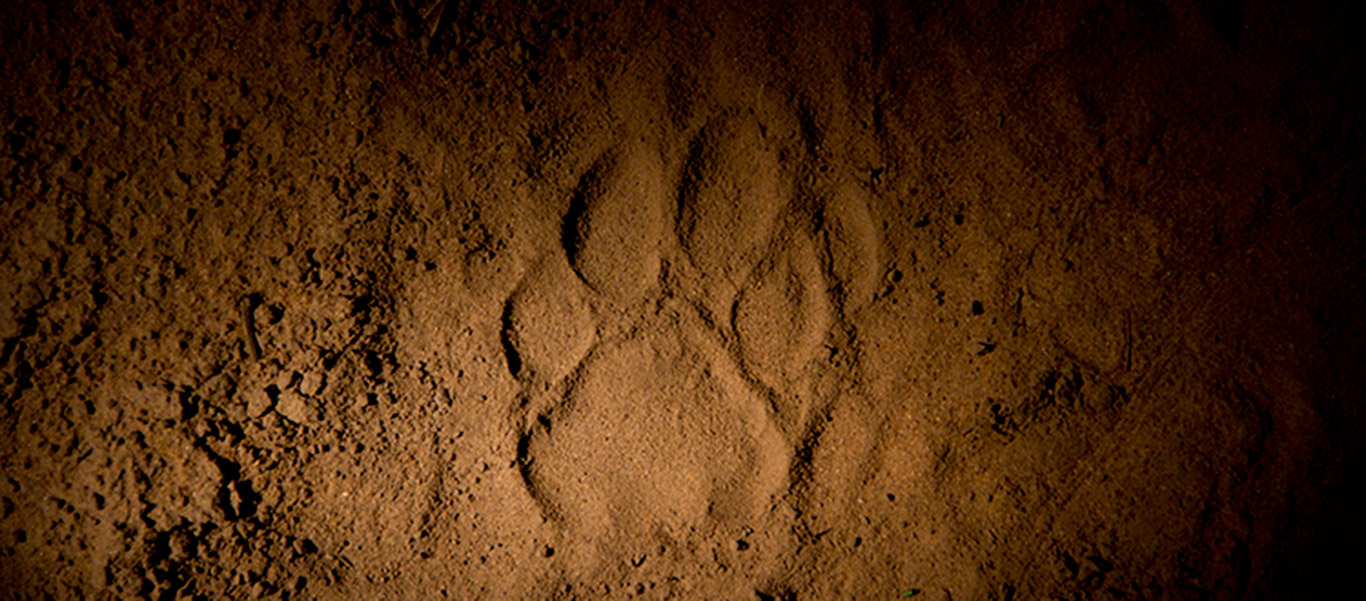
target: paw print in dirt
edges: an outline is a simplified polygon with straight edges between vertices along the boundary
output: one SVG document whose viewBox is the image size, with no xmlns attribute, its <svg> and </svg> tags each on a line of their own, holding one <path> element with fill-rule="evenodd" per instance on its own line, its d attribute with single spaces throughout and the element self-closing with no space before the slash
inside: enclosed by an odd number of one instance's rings
<svg viewBox="0 0 1366 601">
<path fill-rule="evenodd" d="M 753 117 L 733 116 L 712 122 L 695 140 L 676 177 L 670 177 L 657 149 L 630 143 L 604 156 L 583 179 L 565 219 L 564 247 L 541 259 L 506 302 L 503 339 L 510 367 L 522 384 L 521 400 L 513 417 L 520 434 L 518 457 L 527 487 L 548 518 L 577 536 L 677 534 L 707 526 L 744 527 L 772 508 L 788 485 L 795 443 L 802 435 L 814 392 L 811 383 L 838 318 L 872 299 L 876 276 L 877 236 L 864 197 L 853 187 L 821 201 L 794 202 L 785 191 L 776 154 Z"/>
</svg>

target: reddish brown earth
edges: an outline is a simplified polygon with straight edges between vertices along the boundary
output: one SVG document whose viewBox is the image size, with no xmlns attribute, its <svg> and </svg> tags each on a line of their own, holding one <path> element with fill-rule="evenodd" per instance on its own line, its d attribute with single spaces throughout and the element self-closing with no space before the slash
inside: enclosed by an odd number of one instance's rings
<svg viewBox="0 0 1366 601">
<path fill-rule="evenodd" d="M 1051 6 L 868 2 L 555 7 L 430 0 L 357 0 L 311 5 L 175 1 L 6 3 L 1 15 L 0 184 L 0 588 L 9 598 L 366 598 L 1091 599 L 1320 598 L 1353 581 L 1360 542 L 1363 300 L 1363 76 L 1357 22 L 1335 3 L 1085 2 Z"/>
</svg>

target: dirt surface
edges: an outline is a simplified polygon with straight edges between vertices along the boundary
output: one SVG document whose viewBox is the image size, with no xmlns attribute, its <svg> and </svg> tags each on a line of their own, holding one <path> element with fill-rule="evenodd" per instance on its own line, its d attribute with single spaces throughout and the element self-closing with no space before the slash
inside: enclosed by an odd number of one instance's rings
<svg viewBox="0 0 1366 601">
<path fill-rule="evenodd" d="M 1360 536 L 1363 318 L 1363 76 L 1357 23 L 1331 3 L 1085 2 L 1042 7 L 902 3 L 510 6 L 475 1 L 357 0 L 309 5 L 174 1 L 13 3 L 1 8 L 0 158 L 0 590 L 13 598 L 360 598 L 1093 599 L 1318 598 L 1353 579 Z"/>
</svg>

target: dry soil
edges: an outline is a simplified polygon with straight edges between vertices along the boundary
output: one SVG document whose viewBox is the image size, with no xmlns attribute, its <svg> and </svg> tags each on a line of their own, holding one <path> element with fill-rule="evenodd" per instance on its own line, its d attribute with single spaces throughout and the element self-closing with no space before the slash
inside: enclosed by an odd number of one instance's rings
<svg viewBox="0 0 1366 601">
<path fill-rule="evenodd" d="M 1358 21 L 1335 2 L 1102 1 L 1090 2 L 505 3 L 447 0 L 77 2 L 6 2 L 0 13 L 0 489 L 0 591 L 9 598 L 355 598 L 1093 599 L 1320 598 L 1359 570 L 1363 319 L 1363 79 Z"/>
</svg>

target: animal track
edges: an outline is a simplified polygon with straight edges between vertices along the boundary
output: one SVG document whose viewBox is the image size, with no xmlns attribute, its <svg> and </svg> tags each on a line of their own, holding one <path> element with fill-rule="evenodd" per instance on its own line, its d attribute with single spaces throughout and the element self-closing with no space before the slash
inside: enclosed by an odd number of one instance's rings
<svg viewBox="0 0 1366 601">
<path fill-rule="evenodd" d="M 797 203 L 784 198 L 777 157 L 754 118 L 733 116 L 709 125 L 695 141 L 676 185 L 670 186 L 665 163 L 651 147 L 628 145 L 607 155 L 584 177 L 566 218 L 563 253 L 553 253 L 528 274 L 506 304 L 504 330 L 509 366 L 524 388 L 514 419 L 521 429 L 518 458 L 527 487 L 548 517 L 577 535 L 679 533 L 710 523 L 742 526 L 767 512 L 787 484 L 795 444 L 803 434 L 811 394 L 810 377 L 837 318 L 872 299 L 877 270 L 877 236 L 866 202 L 854 188 L 821 203 Z"/>
</svg>

